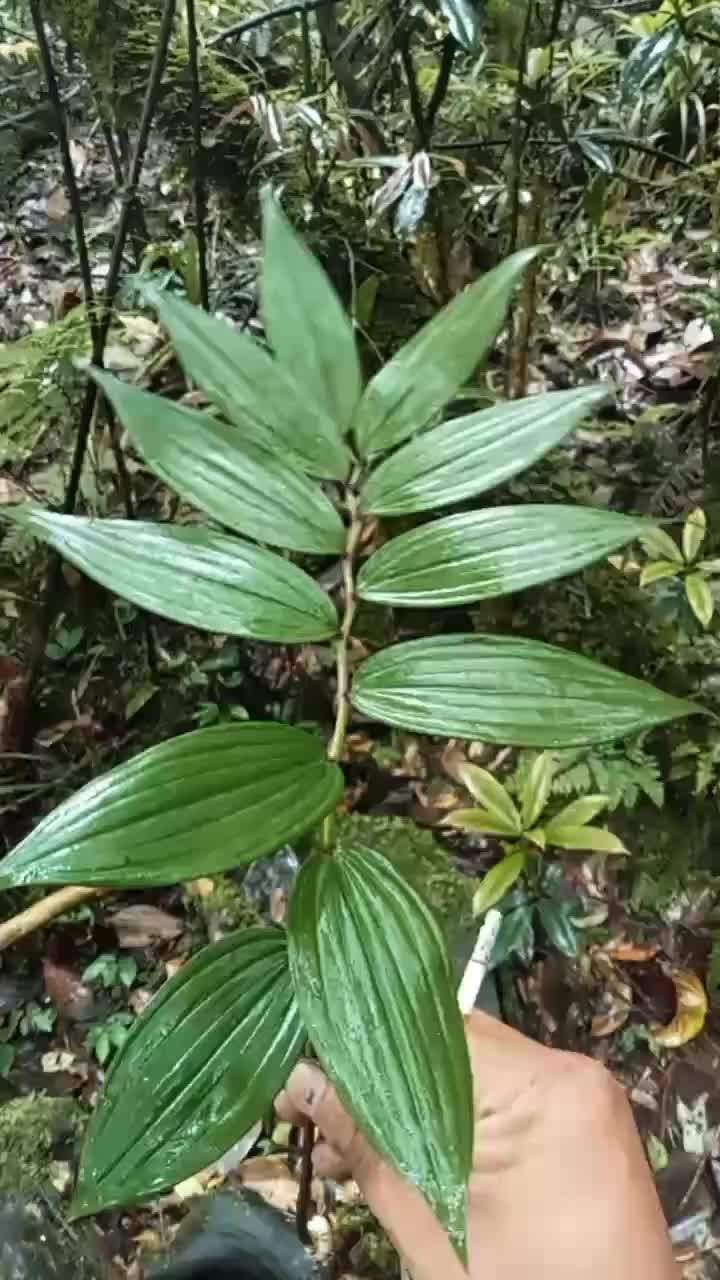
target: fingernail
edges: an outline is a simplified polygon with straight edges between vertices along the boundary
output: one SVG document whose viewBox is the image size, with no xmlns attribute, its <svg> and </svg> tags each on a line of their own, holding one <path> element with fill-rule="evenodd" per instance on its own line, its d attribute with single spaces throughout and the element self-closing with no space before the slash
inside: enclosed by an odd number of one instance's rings
<svg viewBox="0 0 720 1280">
<path fill-rule="evenodd" d="M 290 1076 L 287 1087 L 289 1094 L 297 1106 L 312 1108 L 325 1085 L 325 1076 L 320 1068 L 309 1062 L 302 1061 L 295 1066 Z"/>
</svg>

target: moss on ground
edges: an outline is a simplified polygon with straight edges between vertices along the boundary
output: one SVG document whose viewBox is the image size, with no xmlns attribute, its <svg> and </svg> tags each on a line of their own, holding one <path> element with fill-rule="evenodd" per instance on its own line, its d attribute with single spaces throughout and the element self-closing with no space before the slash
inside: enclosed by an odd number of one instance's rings
<svg viewBox="0 0 720 1280">
<path fill-rule="evenodd" d="M 62 1140 L 75 1138 L 79 1134 L 82 1121 L 80 1110 L 72 1098 L 50 1097 L 43 1094 L 32 1094 L 9 1102 L 0 1107 L 0 1193 L 25 1193 L 48 1179 L 48 1168 L 54 1149 Z"/>
</svg>

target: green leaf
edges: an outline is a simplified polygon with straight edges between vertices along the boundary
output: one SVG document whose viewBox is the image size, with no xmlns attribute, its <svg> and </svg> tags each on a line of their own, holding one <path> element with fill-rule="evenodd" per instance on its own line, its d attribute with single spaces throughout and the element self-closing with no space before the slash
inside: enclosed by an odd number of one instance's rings
<svg viewBox="0 0 720 1280">
<path fill-rule="evenodd" d="M 589 136 L 580 134 L 576 136 L 575 141 L 587 160 L 599 171 L 606 174 L 612 174 L 615 169 L 614 161 L 611 153 L 608 148 Z"/>
<path fill-rule="evenodd" d="M 674 52 L 679 42 L 681 33 L 679 25 L 674 22 L 668 22 L 657 31 L 640 39 L 626 59 L 623 67 L 621 79 L 621 97 L 624 102 L 632 102 L 664 68 L 666 62 Z"/>
<path fill-rule="evenodd" d="M 460 46 L 471 53 L 477 50 L 481 34 L 481 18 L 480 11 L 474 0 L 440 0 L 440 7 L 447 20 L 450 32 Z"/>
<path fill-rule="evenodd" d="M 688 563 L 694 561 L 706 536 L 707 525 L 705 511 L 700 508 L 695 508 L 687 518 L 684 525 L 682 535 L 682 548 L 685 559 Z"/>
<path fill-rule="evenodd" d="M 500 928 L 491 959 L 491 965 L 494 969 L 516 953 L 526 966 L 531 963 L 534 954 L 535 938 L 533 923 L 533 907 L 529 904 L 524 903 L 505 914 Z"/>
<path fill-rule="evenodd" d="M 301 867 L 288 908 L 290 968 L 303 1020 L 320 1060 L 352 1116 L 377 1151 L 419 1187 L 464 1260 L 466 1232 L 466 1188 L 472 1162 L 473 1127 L 472 1084 L 466 1042 L 451 969 L 439 929 L 426 906 L 389 861 L 373 850 L 358 846 L 334 856 L 315 855 Z"/>
<path fill-rule="evenodd" d="M 608 830 L 587 825 L 572 826 L 553 823 L 546 831 L 548 843 L 562 849 L 610 854 L 627 854 L 627 850 L 620 839 Z"/>
<path fill-rule="evenodd" d="M 317 641 L 332 636 L 337 630 L 337 615 L 329 596 L 304 572 L 276 554 L 230 536 L 199 526 L 174 527 L 150 522 L 87 518 L 61 515 L 27 506 L 6 509 L 4 514 L 52 546 L 80 570 L 111 591 L 158 615 L 205 630 L 262 640 L 289 643 Z"/>
<path fill-rule="evenodd" d="M 519 833 L 515 824 L 502 817 L 494 816 L 482 808 L 466 808 L 456 810 L 449 814 L 444 820 L 447 825 L 460 829 L 486 834 L 510 837 L 516 837 Z"/>
<path fill-rule="evenodd" d="M 579 827 L 588 823 L 601 812 L 608 807 L 609 799 L 607 795 L 595 794 L 582 797 L 570 803 L 545 824 L 545 831 L 547 839 L 552 841 L 554 828 L 566 826 Z"/>
<path fill-rule="evenodd" d="M 688 602 L 693 612 L 702 626 L 707 627 L 713 616 L 715 605 L 710 588 L 702 573 L 692 573 L 685 578 L 685 590 Z"/>
<path fill-rule="evenodd" d="M 263 196 L 263 220 L 264 254 L 261 282 L 262 311 L 270 343 L 283 368 L 304 392 L 303 405 L 307 398 L 319 405 L 340 430 L 348 429 L 361 395 L 362 381 L 352 324 L 325 272 L 294 231 L 272 194 L 267 188 Z"/>
<path fill-rule="evenodd" d="M 320 740 L 300 729 L 277 723 L 240 722 L 194 731 L 155 746 L 90 782 L 39 822 L 26 838 L 0 863 L 0 886 L 46 883 L 133 886 L 161 885 L 224 871 L 272 852 L 309 829 L 333 809 L 343 794 L 343 777 L 339 768 L 327 760 Z"/>
<path fill-rule="evenodd" d="M 473 897 L 473 914 L 477 916 L 482 915 L 501 900 L 524 871 L 527 857 L 526 852 L 518 851 L 509 854 L 493 867 L 483 878 Z"/>
<path fill-rule="evenodd" d="M 116 1057 L 103 1093 L 91 1117 L 84 1144 L 72 1212 L 78 1216 L 152 1196 L 210 1165 L 243 1136 L 271 1104 L 303 1048 L 304 1034 L 290 981 L 285 938 L 279 930 L 250 928 L 232 934 L 198 952 L 161 990 L 139 1018 Z"/>
<path fill-rule="evenodd" d="M 555 761 L 551 753 L 543 752 L 534 759 L 531 766 L 524 786 L 522 790 L 522 821 L 523 827 L 526 831 L 534 827 L 544 810 L 551 790 L 555 767 Z"/>
<path fill-rule="evenodd" d="M 636 537 L 647 521 L 588 507 L 530 504 L 495 508 L 449 516 L 410 531 L 384 544 L 364 565 L 358 577 L 358 594 L 364 599 L 378 603 L 412 607 L 451 606 L 504 595 L 572 573 Z"/>
<path fill-rule="evenodd" d="M 566 650 L 520 637 L 461 634 L 402 642 L 377 653 L 359 667 L 353 683 L 352 702 L 363 715 L 416 732 L 483 740 L 508 745 L 543 747 L 567 747 L 613 740 L 671 720 L 704 711 L 699 705 L 668 695 L 645 683 Z"/>
<path fill-rule="evenodd" d="M 673 561 L 663 560 L 649 562 L 643 568 L 639 580 L 639 584 L 641 588 L 649 585 L 658 580 L 675 576 L 681 571 L 681 566 Z"/>
<path fill-rule="evenodd" d="M 643 548 L 652 559 L 673 561 L 678 567 L 682 567 L 684 562 L 682 553 L 673 539 L 661 527 L 656 527 L 644 530 L 639 539 Z"/>
<path fill-rule="evenodd" d="M 446 422 L 419 436 L 383 462 L 373 471 L 360 495 L 361 509 L 370 514 L 400 515 L 458 502 L 491 489 L 528 467 L 554 446 L 585 417 L 592 407 L 608 397 L 605 387 L 586 387 L 570 391 L 555 392 L 506 403 Z"/>
<path fill-rule="evenodd" d="M 145 291 L 170 336 L 178 357 L 186 372 L 231 421 L 241 428 L 246 438 L 285 457 L 295 457 L 306 470 L 323 477 L 344 480 L 350 469 L 351 455 L 339 435 L 337 427 L 320 406 L 310 401 L 300 385 L 259 344 L 224 321 L 165 292 L 149 288 Z"/>
<path fill-rule="evenodd" d="M 465 762 L 458 769 L 458 775 L 463 784 L 495 820 L 504 820 L 514 834 L 520 834 L 522 829 L 520 816 L 512 798 L 504 786 L 488 771 L 476 765 Z"/>
<path fill-rule="evenodd" d="M 492 344 L 504 320 L 514 287 L 538 251 L 527 249 L 514 254 L 458 295 L 411 339 L 373 378 L 364 392 L 354 422 L 354 430 L 359 450 L 363 456 L 391 448 L 429 423 L 470 377 Z"/>
<path fill-rule="evenodd" d="M 541 924 L 549 941 L 563 954 L 570 957 L 576 956 L 578 951 L 578 941 L 576 929 L 571 920 L 572 913 L 577 909 L 577 902 L 561 902 L 546 898 L 541 898 L 537 905 L 537 909 Z"/>
<path fill-rule="evenodd" d="M 133 387 L 100 370 L 89 371 L 104 392 L 133 441 L 157 475 L 189 501 L 201 508 L 219 523 L 256 540 L 299 551 L 332 554 L 344 550 L 345 532 L 340 516 L 319 487 L 299 470 L 269 451 L 244 440 L 238 428 L 203 413 Z"/>
</svg>

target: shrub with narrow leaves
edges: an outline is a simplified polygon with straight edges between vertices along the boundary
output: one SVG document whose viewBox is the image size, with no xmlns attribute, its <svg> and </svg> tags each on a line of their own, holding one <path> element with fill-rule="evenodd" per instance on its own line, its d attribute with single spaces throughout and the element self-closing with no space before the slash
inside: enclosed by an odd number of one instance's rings
<svg viewBox="0 0 720 1280">
<path fill-rule="evenodd" d="M 364 385 L 352 327 L 324 273 L 268 195 L 264 211 L 263 317 L 272 355 L 251 337 L 164 292 L 152 298 L 186 374 L 208 397 L 206 411 L 176 405 L 96 370 L 92 373 L 148 466 L 204 515 L 184 526 L 60 515 L 31 506 L 13 510 L 12 518 L 110 591 L 175 622 L 259 641 L 292 644 L 334 641 L 337 657 L 337 717 L 330 744 L 292 725 L 246 722 L 200 729 L 153 747 L 83 788 L 41 822 L 0 866 L 0 887 L 46 883 L 128 887 L 166 884 L 249 864 L 328 819 L 344 792 L 340 762 L 352 706 L 368 718 L 420 732 L 553 749 L 603 741 L 698 711 L 698 707 L 569 652 L 514 635 L 446 634 L 391 645 L 350 670 L 357 598 L 394 607 L 421 608 L 483 601 L 575 571 L 646 532 L 646 521 L 594 509 L 557 505 L 500 506 L 440 516 L 393 537 L 393 517 L 430 513 L 474 498 L 518 473 L 555 446 L 605 397 L 597 386 L 550 393 L 439 422 L 441 411 L 472 374 L 502 325 L 511 293 L 534 251 L 517 253 L 459 295 Z M 462 1257 L 465 1249 L 465 1199 L 472 1152 L 472 1087 L 463 1029 L 442 938 L 424 903 L 381 855 L 363 846 L 333 853 L 331 821 L 326 823 L 327 849 L 303 863 L 290 900 L 288 934 L 273 928 L 244 930 L 202 950 L 161 989 L 118 1052 L 86 1137 L 74 1209 L 81 1214 L 158 1193 L 216 1159 L 263 1114 L 308 1040 L 374 1145 L 422 1190 Z M 343 561 L 337 603 L 296 561 L 305 554 Z M 358 549 L 378 516 L 386 539 L 358 568 Z"/>
</svg>

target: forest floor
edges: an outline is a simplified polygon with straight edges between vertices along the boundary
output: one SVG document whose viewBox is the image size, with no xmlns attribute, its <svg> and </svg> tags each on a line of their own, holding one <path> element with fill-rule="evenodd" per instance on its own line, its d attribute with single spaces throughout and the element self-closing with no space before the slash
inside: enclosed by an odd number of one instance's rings
<svg viewBox="0 0 720 1280">
<path fill-rule="evenodd" d="M 686 1280 L 720 1276 L 720 1004 L 715 1003 L 714 938 L 720 916 L 719 820 L 712 760 L 704 790 L 683 775 L 682 760 L 698 763 L 699 744 L 680 739 L 578 759 L 574 766 L 604 772 L 618 793 L 612 815 L 631 853 L 631 869 L 613 869 L 597 858 L 568 858 L 557 874 L 596 908 L 583 943 L 565 949 L 538 935 L 528 956 L 504 965 L 499 986 L 503 1014 L 548 1043 L 589 1053 L 606 1062 L 626 1086 L 663 1196 Z M 154 742 L 188 728 L 246 716 L 331 724 L 330 654 L 321 647 L 270 650 L 153 621 L 150 660 L 145 618 L 66 569 L 63 606 L 46 649 L 29 725 L 24 697 L 32 625 L 43 588 L 44 556 L 24 535 L 6 534 L 0 584 L 0 825 L 3 852 L 76 787 Z M 710 228 L 666 226 L 659 211 L 640 230 L 617 235 L 610 254 L 585 268 L 561 258 L 546 269 L 530 366 L 530 393 L 604 376 L 616 385 L 615 407 L 508 488 L 519 499 L 585 501 L 668 518 L 702 505 L 720 532 L 720 502 L 715 499 L 697 420 L 704 387 L 717 369 L 717 351 L 701 301 L 717 289 L 717 243 Z M 39 1093 L 73 1101 L 81 1118 L 91 1109 L 112 1056 L 160 983 L 204 942 L 256 918 L 283 920 L 294 855 L 286 851 L 250 874 L 202 879 L 170 889 L 104 895 L 24 939 L 0 958 L 0 1103 Z M 3 429 L 0 506 L 26 496 L 46 505 L 60 501 L 67 477 L 77 402 L 72 360 L 87 357 L 85 330 L 73 315 L 78 285 L 68 208 L 54 151 L 41 150 L 27 160 L 0 215 L 1 340 L 30 339 L 21 365 L 11 364 L 0 346 L 0 391 L 8 417 Z M 561 584 L 533 590 L 512 601 L 512 626 L 672 682 L 690 667 L 711 687 L 720 641 L 667 631 L 677 619 L 644 605 L 626 569 L 605 565 Z M 453 745 L 354 724 L 348 742 L 346 808 L 382 818 L 396 814 L 435 834 L 459 875 L 479 876 L 497 854 L 493 840 L 446 835 L 442 819 L 464 799 L 450 768 Z M 248 1149 L 145 1207 L 98 1217 L 106 1254 L 131 1278 L 143 1274 L 138 1249 L 162 1257 L 192 1197 L 232 1182 L 251 1187 L 291 1214 L 298 1185 L 285 1131 L 255 1133 Z M 102 283 L 119 202 L 100 138 L 82 136 L 72 144 L 86 208 L 96 282 Z M 158 364 L 175 376 L 158 328 L 125 288 L 105 360 L 118 374 L 141 377 Z M 181 242 L 188 210 L 182 181 L 164 171 L 160 147 L 151 156 L 142 193 L 156 243 Z M 344 1275 L 396 1275 L 398 1263 L 365 1222 L 346 1233 L 338 1258 Z M 81 488 L 89 510 L 112 515 L 121 507 L 112 450 L 98 433 Z M 230 309 L 247 306 L 247 272 L 238 272 L 235 232 L 219 223 L 215 262 Z M 173 501 L 137 458 L 127 457 L 138 508 L 145 516 L 169 517 Z M 66 1133 L 43 1146 L 47 1177 L 61 1199 L 69 1197 L 76 1153 Z M 505 775 L 516 756 L 473 743 L 467 753 Z M 0 915 L 10 917 L 38 894 L 0 893 Z M 710 991 L 709 1010 L 682 1005 L 683 984 Z M 679 1017 L 678 1048 L 663 1046 L 653 1031 Z M 336 1220 L 321 1213 L 316 1235 L 326 1249 Z M 58 321 L 64 328 L 48 357 L 45 326 Z M 245 244 L 242 263 L 252 263 L 255 246 Z"/>
</svg>

